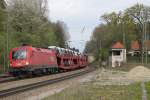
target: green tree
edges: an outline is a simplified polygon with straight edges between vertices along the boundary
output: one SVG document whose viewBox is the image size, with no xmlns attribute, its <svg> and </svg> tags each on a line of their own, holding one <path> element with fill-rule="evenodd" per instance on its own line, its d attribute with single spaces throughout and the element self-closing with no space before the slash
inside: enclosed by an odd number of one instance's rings
<svg viewBox="0 0 150 100">
<path fill-rule="evenodd" d="M 47 0 L 8 0 L 8 4 L 7 6 L 4 0 L 0 0 L 0 59 L 0 64 L 4 65 L 4 66 L 9 64 L 9 52 L 11 48 L 22 45 L 23 44 L 29 44 L 36 47 L 47 47 L 51 45 L 55 45 L 59 46 L 64 47 L 65 43 L 65 42 L 68 38 L 68 32 L 65 23 L 60 21 L 56 23 L 52 22 L 51 21 L 48 17 L 48 13 Z M 1 58 L 5 58 L 4 60 Z"/>
<path fill-rule="evenodd" d="M 92 54 L 96 55 L 100 54 L 97 51 L 101 49 L 109 49 L 114 42 L 119 41 L 123 43 L 124 43 L 125 46 L 129 51 L 130 47 L 131 41 L 135 40 L 142 41 L 143 25 L 143 24 L 146 19 L 147 23 L 147 31 L 150 32 L 148 28 L 150 26 L 149 22 L 150 16 L 150 7 L 141 4 L 137 4 L 123 11 L 118 13 L 114 12 L 110 13 L 106 13 L 100 17 L 101 23 L 94 29 L 92 37 L 90 41 L 89 40 L 86 46 L 85 51 L 87 51 L 87 53 L 94 53 Z M 101 41 L 101 46 L 98 48 L 99 47 L 95 45 L 100 43 L 98 42 Z M 103 51 L 98 51 L 101 52 Z"/>
<path fill-rule="evenodd" d="M 0 32 L 3 31 L 4 31 L 4 24 L 5 12 L 5 4 L 4 0 L 1 0 L 0 3 Z"/>
<path fill-rule="evenodd" d="M 17 38 L 17 40 L 18 44 L 27 43 L 25 44 L 30 44 L 34 46 L 41 47 L 47 47 L 50 45 L 57 45 L 63 47 L 66 40 L 67 32 L 67 28 L 62 25 L 66 25 L 63 22 L 53 23 L 48 19 L 47 14 L 48 13 L 47 9 L 47 0 L 32 0 L 34 1 L 28 0 L 13 0 L 13 1 L 12 5 L 9 5 L 9 12 L 8 12 L 11 18 L 10 19 L 10 26 L 12 31 L 12 37 L 18 37 Z M 15 42 L 14 38 L 11 40 Z"/>
</svg>

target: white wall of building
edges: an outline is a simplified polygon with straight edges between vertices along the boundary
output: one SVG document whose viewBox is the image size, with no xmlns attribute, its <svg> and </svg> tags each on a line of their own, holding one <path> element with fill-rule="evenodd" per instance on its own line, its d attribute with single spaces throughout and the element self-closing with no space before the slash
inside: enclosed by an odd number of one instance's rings
<svg viewBox="0 0 150 100">
<path fill-rule="evenodd" d="M 110 56 L 110 60 L 112 65 L 112 67 L 121 66 L 121 64 L 126 62 L 126 49 L 112 49 L 112 52 Z M 117 51 L 120 52 L 120 55 L 116 55 L 113 53 Z"/>
</svg>

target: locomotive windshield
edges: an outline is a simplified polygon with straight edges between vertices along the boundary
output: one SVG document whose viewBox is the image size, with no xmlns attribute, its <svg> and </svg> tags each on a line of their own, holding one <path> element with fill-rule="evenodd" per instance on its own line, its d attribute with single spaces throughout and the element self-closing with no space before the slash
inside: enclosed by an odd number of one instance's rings
<svg viewBox="0 0 150 100">
<path fill-rule="evenodd" d="M 27 54 L 26 50 L 16 50 L 18 51 L 13 51 L 12 55 L 12 59 L 16 60 L 19 59 L 26 59 Z"/>
</svg>

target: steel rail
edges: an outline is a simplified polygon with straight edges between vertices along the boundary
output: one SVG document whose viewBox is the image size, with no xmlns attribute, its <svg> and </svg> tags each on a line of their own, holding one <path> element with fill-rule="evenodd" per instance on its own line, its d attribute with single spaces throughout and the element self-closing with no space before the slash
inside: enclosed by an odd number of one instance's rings
<svg viewBox="0 0 150 100">
<path fill-rule="evenodd" d="M 17 87 L 8 89 L 6 90 L 1 90 L 0 93 L 0 98 L 1 98 L 17 94 L 18 93 L 24 92 L 30 90 L 44 86 L 60 82 L 66 80 L 80 76 L 90 72 L 94 71 L 94 69 L 90 69 L 92 68 L 88 69 L 84 71 L 76 73 L 69 75 L 68 75 L 61 77 L 53 79 L 40 82 L 27 85 Z"/>
<path fill-rule="evenodd" d="M 17 81 L 18 79 L 14 77 L 9 77 L 11 78 L 1 78 L 0 80 L 0 84 L 3 83 L 14 81 Z"/>
</svg>

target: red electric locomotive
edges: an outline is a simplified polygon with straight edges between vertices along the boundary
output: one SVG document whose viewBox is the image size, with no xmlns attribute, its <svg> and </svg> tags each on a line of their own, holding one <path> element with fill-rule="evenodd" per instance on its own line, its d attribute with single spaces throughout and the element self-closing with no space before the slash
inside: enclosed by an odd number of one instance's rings
<svg viewBox="0 0 150 100">
<path fill-rule="evenodd" d="M 45 72 L 52 69 L 53 68 L 58 68 L 56 60 L 56 56 L 55 52 L 47 49 L 35 48 L 31 46 L 20 46 L 22 47 L 13 48 L 10 52 L 10 66 L 12 70 L 11 71 L 14 75 L 25 74 L 31 73 L 34 74 L 38 74 L 44 72 Z"/>
</svg>

